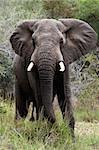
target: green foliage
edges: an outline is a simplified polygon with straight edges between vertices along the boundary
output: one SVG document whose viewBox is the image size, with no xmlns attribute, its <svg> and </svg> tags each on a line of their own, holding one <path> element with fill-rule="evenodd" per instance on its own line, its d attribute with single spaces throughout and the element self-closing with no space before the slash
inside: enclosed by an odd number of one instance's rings
<svg viewBox="0 0 99 150">
<path fill-rule="evenodd" d="M 97 121 L 95 120 L 99 121 L 99 78 L 97 78 L 94 82 L 93 80 L 93 84 L 92 82 L 86 89 L 84 89 L 78 98 L 78 104 L 76 110 L 75 108 L 75 112 L 77 119 L 78 120 L 82 121 L 81 120 L 89 122 Z"/>
<path fill-rule="evenodd" d="M 7 90 L 7 88 L 8 88 L 12 87 L 13 83 L 13 77 L 12 72 L 13 74 L 12 69 L 12 62 L 10 58 L 9 60 L 9 57 L 3 53 L 0 53 L 0 89 Z"/>
<path fill-rule="evenodd" d="M 42 8 L 42 1 L 36 0 L 20 0 L 22 1 L 18 0 L 0 0 L 0 42 L 4 42 L 8 40 L 9 40 L 9 36 L 10 36 L 12 31 L 13 31 L 15 27 L 18 23 L 19 22 L 23 20 L 28 19 L 41 18 L 43 14 L 43 11 L 41 14 Z"/>
<path fill-rule="evenodd" d="M 42 6 L 45 12 L 47 17 L 50 18 L 56 18 L 54 19 L 59 18 L 66 18 L 75 17 L 75 16 L 77 9 L 77 4 L 76 0 L 70 1 L 72 0 L 60 0 L 62 1 L 58 0 L 43 0 L 43 4 Z"/>
</svg>

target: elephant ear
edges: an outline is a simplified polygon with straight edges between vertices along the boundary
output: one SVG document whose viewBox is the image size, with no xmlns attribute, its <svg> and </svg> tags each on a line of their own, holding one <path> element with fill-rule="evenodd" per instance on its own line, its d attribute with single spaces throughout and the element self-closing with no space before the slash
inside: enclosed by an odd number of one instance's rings
<svg viewBox="0 0 99 150">
<path fill-rule="evenodd" d="M 32 20 L 34 21 L 25 21 L 16 27 L 15 31 L 13 33 L 10 38 L 10 40 L 12 47 L 16 54 L 17 54 L 24 57 L 27 56 L 25 57 L 31 56 L 32 53 L 34 48 L 33 45 L 32 39 L 33 29 L 34 24 L 38 21 L 36 20 Z"/>
<path fill-rule="evenodd" d="M 61 21 L 65 26 L 65 33 L 66 43 L 63 48 L 62 51 L 65 61 L 65 63 L 71 63 L 78 59 L 79 58 L 83 55 L 84 55 L 96 49 L 97 37 L 96 33 L 91 26 L 87 23 L 83 21 L 76 19 L 61 19 L 58 21 Z"/>
</svg>

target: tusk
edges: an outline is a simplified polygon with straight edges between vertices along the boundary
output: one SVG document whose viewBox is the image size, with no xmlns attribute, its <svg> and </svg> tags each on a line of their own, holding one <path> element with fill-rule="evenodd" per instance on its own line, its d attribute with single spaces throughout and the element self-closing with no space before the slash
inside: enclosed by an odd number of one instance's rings
<svg viewBox="0 0 99 150">
<path fill-rule="evenodd" d="M 34 65 L 33 61 L 32 63 L 31 61 L 27 69 L 27 71 L 31 71 Z"/>
<path fill-rule="evenodd" d="M 58 70 L 62 72 L 65 71 L 65 66 L 63 62 L 61 62 L 63 61 L 59 62 L 60 70 Z"/>
</svg>

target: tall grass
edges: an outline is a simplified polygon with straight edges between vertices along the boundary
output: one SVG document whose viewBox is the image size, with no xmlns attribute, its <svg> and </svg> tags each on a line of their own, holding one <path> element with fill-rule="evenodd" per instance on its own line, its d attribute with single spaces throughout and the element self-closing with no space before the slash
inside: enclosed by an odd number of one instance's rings
<svg viewBox="0 0 99 150">
<path fill-rule="evenodd" d="M 92 127 L 90 124 L 82 123 L 77 122 L 76 125 L 75 132 L 76 138 L 76 142 L 72 144 L 72 140 L 69 133 L 69 130 L 65 122 L 63 122 L 61 115 L 61 114 L 57 109 L 56 113 L 57 121 L 52 127 L 45 119 L 44 121 L 40 120 L 33 122 L 28 121 L 28 119 L 24 120 L 19 120 L 21 121 L 14 122 L 14 105 L 11 106 L 10 103 L 1 101 L 0 104 L 0 150 L 46 150 L 46 149 L 50 150 L 54 149 L 57 150 L 61 149 L 62 150 L 79 150 L 79 148 L 82 150 L 87 150 L 95 148 L 98 149 L 99 145 L 98 141 L 99 139 L 98 129 L 98 125 L 96 122 Z M 93 132 L 88 131 L 90 127 Z M 84 134 L 87 133 L 88 132 L 88 134 Z"/>
<path fill-rule="evenodd" d="M 82 121 L 82 120 L 88 122 L 92 122 L 97 121 L 98 123 L 99 119 L 99 78 L 97 78 L 85 89 L 84 89 L 78 98 L 77 107 L 75 109 L 75 113 L 77 120 Z"/>
</svg>

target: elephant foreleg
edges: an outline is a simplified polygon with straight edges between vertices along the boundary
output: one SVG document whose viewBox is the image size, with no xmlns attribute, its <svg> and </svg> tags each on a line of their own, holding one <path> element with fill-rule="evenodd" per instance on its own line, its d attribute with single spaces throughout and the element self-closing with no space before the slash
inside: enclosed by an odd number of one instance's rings
<svg viewBox="0 0 99 150">
<path fill-rule="evenodd" d="M 26 104 L 26 99 L 22 91 L 20 86 L 19 85 L 17 81 L 16 80 L 15 87 L 15 110 L 16 108 L 15 113 L 15 119 L 20 119 L 20 117 L 25 118 L 28 112 Z"/>
<path fill-rule="evenodd" d="M 32 102 L 32 109 L 31 118 L 28 120 L 33 121 L 35 120 L 34 115 L 34 104 Z"/>
<path fill-rule="evenodd" d="M 59 80 L 58 79 L 57 93 L 59 105 L 63 116 L 63 120 L 64 118 L 67 122 L 70 128 L 72 137 L 74 137 L 74 126 L 75 122 L 72 110 L 72 107 L 70 99 L 70 89 L 68 83 L 65 82 L 65 79 L 63 80 L 64 77 L 61 73 L 58 78 Z"/>
</svg>

